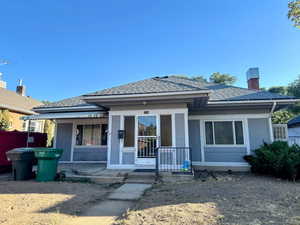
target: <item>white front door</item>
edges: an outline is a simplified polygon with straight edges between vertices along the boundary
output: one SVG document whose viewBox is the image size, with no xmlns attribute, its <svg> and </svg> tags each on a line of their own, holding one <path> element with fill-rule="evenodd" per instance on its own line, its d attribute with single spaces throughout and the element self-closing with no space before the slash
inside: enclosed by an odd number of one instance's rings
<svg viewBox="0 0 300 225">
<path fill-rule="evenodd" d="M 153 115 L 145 115 L 141 116 L 137 116 L 137 136 L 136 134 L 137 139 L 136 164 L 151 165 L 155 165 L 155 149 L 158 145 L 157 140 L 158 142 L 157 135 L 157 116 Z"/>
</svg>

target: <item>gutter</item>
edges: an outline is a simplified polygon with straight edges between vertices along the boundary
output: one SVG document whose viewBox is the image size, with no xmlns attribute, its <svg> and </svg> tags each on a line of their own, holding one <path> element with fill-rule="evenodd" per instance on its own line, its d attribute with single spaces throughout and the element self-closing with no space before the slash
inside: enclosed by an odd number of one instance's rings
<svg viewBox="0 0 300 225">
<path fill-rule="evenodd" d="M 229 104 L 241 104 L 258 103 L 289 103 L 293 103 L 300 102 L 300 99 L 280 99 L 276 100 L 250 100 L 228 101 L 219 101 L 213 102 L 211 101 L 206 104 L 210 105 L 214 105 Z"/>
<path fill-rule="evenodd" d="M 83 96 L 83 100 L 96 99 L 106 99 L 123 98 L 128 98 L 147 97 L 152 97 L 163 96 L 167 96 L 172 95 L 170 96 L 178 95 L 182 95 L 201 94 L 209 94 L 213 92 L 210 90 L 201 90 L 199 91 L 189 91 L 173 92 L 155 93 L 136 94 L 125 94 L 107 95 L 97 95 L 91 96 L 85 95 Z"/>
</svg>

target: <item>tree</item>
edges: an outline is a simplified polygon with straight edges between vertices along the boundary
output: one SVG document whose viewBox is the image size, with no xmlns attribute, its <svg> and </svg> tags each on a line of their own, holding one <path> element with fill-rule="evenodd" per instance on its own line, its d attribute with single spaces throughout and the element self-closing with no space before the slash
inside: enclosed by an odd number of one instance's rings
<svg viewBox="0 0 300 225">
<path fill-rule="evenodd" d="M 9 130 L 10 126 L 10 118 L 9 111 L 7 110 L 1 110 L 0 113 L 0 130 Z"/>
<path fill-rule="evenodd" d="M 300 98 L 300 74 L 297 79 L 288 85 L 287 90 L 287 94 L 291 96 L 294 96 Z M 296 103 L 296 104 L 289 107 L 289 111 L 295 114 L 299 114 L 300 112 L 300 103 Z"/>
<path fill-rule="evenodd" d="M 270 92 L 279 94 L 286 95 L 287 93 L 287 88 L 283 86 L 273 86 L 275 87 L 271 87 L 267 90 Z"/>
<path fill-rule="evenodd" d="M 210 81 L 215 83 L 231 85 L 235 83 L 237 79 L 236 78 L 236 77 L 229 74 L 222 74 L 218 72 L 216 72 L 212 74 L 209 79 Z"/>
<path fill-rule="evenodd" d="M 294 1 L 290 1 L 288 4 L 289 11 L 288 12 L 288 18 L 293 22 L 295 27 L 300 28 L 300 0 L 292 0 Z"/>
<path fill-rule="evenodd" d="M 186 75 L 172 75 L 172 77 L 182 78 L 186 79 L 190 79 L 202 82 L 207 82 L 207 79 L 205 77 L 201 75 L 193 76 L 190 77 Z"/>
<path fill-rule="evenodd" d="M 300 97 L 300 75 L 298 75 L 298 78 L 294 81 L 288 85 L 287 90 L 287 94 L 292 96 L 299 97 Z"/>
<path fill-rule="evenodd" d="M 286 110 L 279 110 L 281 111 L 274 112 L 272 115 L 272 123 L 275 124 L 284 124 L 288 122 L 293 116 L 294 115 L 290 112 Z"/>
<path fill-rule="evenodd" d="M 191 77 L 191 79 L 202 82 L 207 82 L 207 80 L 204 76 L 200 75 L 199 76 L 195 76 Z"/>
</svg>

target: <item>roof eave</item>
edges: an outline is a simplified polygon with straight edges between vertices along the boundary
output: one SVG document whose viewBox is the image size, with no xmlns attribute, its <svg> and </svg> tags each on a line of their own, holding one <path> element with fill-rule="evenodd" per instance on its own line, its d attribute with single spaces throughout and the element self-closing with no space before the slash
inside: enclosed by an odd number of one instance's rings
<svg viewBox="0 0 300 225">
<path fill-rule="evenodd" d="M 117 99 L 123 98 L 121 99 L 128 98 L 148 97 L 165 96 L 182 95 L 201 94 L 209 94 L 213 92 L 212 90 L 201 90 L 197 91 L 189 91 L 171 92 L 167 92 L 153 93 L 135 94 L 123 94 L 105 95 L 83 95 L 83 100 L 104 99 L 112 99 L 119 98 Z"/>
<path fill-rule="evenodd" d="M 298 102 L 300 102 L 300 99 L 296 98 L 292 99 L 271 99 L 253 100 L 232 100 L 214 101 L 208 101 L 207 105 L 220 105 L 237 104 L 257 104 L 272 103 L 276 103 L 274 102 L 281 104 L 279 103 L 286 104 L 294 104 Z"/>
</svg>

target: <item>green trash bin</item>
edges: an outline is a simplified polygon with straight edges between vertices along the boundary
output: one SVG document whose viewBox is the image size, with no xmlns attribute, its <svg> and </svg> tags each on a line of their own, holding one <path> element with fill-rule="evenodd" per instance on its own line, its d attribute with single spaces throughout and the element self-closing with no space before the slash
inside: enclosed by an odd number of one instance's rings
<svg viewBox="0 0 300 225">
<path fill-rule="evenodd" d="M 7 152 L 6 153 L 8 160 L 12 161 L 12 165 L 13 179 L 16 180 L 25 180 L 32 179 L 33 177 L 33 173 L 32 171 L 35 160 L 33 149 L 34 148 L 16 148 Z"/>
<path fill-rule="evenodd" d="M 61 156 L 63 152 L 63 150 L 62 149 L 50 148 L 35 148 L 34 151 L 35 157 L 37 158 L 38 162 L 37 173 L 36 180 L 39 181 L 54 181 L 57 173 L 57 168 L 58 160 Z"/>
</svg>

